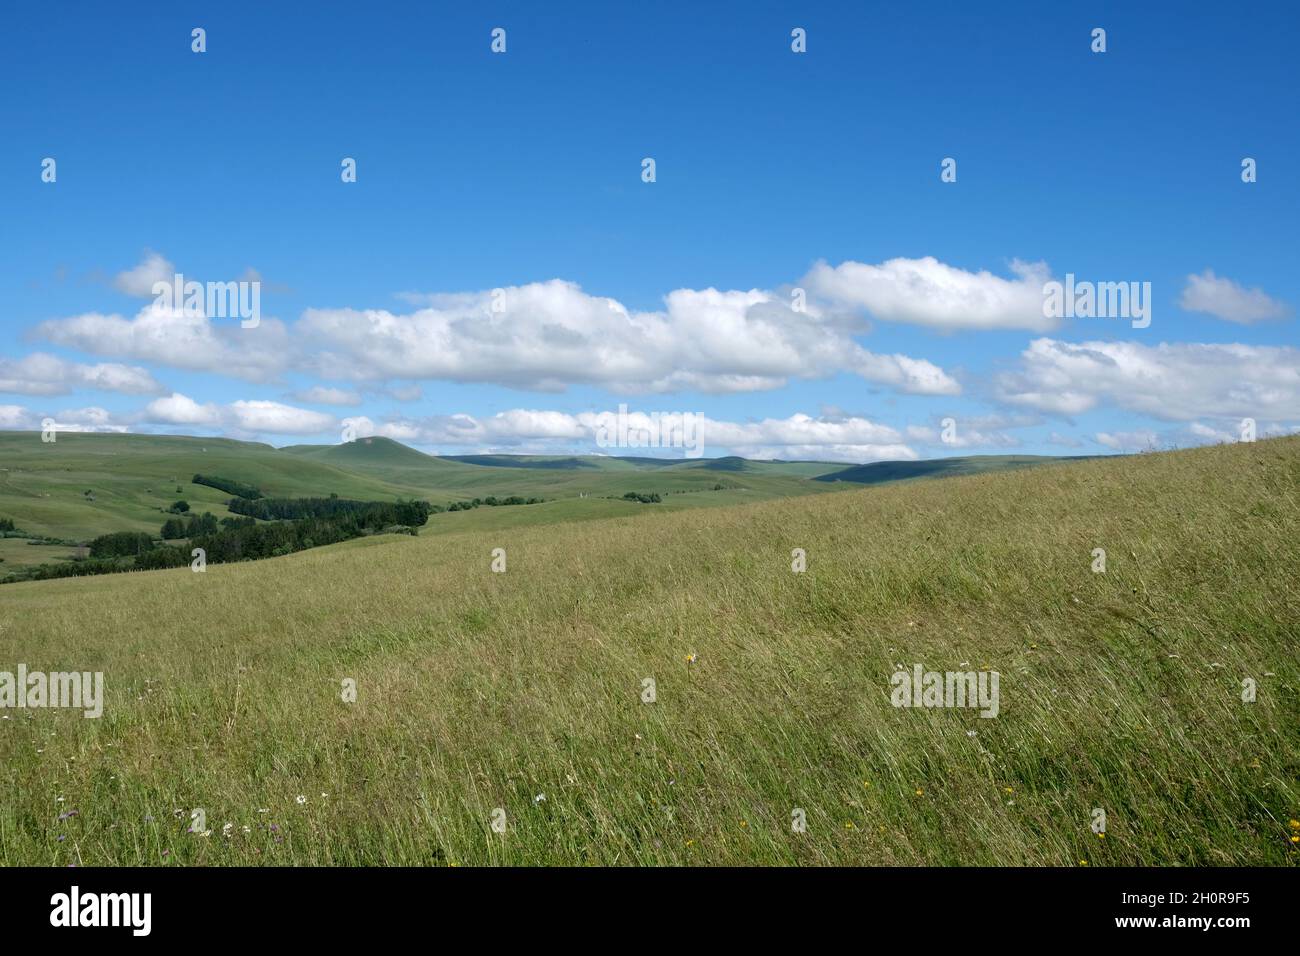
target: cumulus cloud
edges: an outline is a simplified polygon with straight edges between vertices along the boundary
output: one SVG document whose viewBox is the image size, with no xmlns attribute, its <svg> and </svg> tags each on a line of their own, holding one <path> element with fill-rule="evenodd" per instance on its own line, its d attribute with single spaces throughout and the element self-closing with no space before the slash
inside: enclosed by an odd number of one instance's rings
<svg viewBox="0 0 1300 956">
<path fill-rule="evenodd" d="M 1060 320 L 1044 316 L 1043 284 L 1052 278 L 1046 264 L 1013 260 L 1009 266 L 1014 278 L 1003 278 L 987 271 L 971 272 L 948 265 L 930 256 L 918 259 L 895 258 L 876 265 L 847 261 L 835 267 L 819 261 L 802 280 L 802 285 L 831 308 L 862 309 L 879 320 L 914 324 L 945 330 L 1023 329 L 1038 332 L 1054 329 Z"/>
<path fill-rule="evenodd" d="M 1106 404 L 1168 421 L 1244 417 L 1300 420 L 1300 350 L 1291 347 L 1185 343 L 1148 346 L 1132 342 L 1087 342 L 1075 344 L 1039 337 L 1021 355 L 1018 369 L 1001 374 L 996 381 L 997 396 L 1005 402 L 1063 415 L 1077 415 Z"/>
<path fill-rule="evenodd" d="M 1198 422 L 1193 422 L 1188 427 L 1189 434 L 1200 440 L 1215 443 L 1228 443 L 1237 441 L 1239 435 L 1225 429 L 1215 427 Z"/>
<path fill-rule="evenodd" d="M 236 427 L 249 432 L 264 432 L 276 434 L 315 434 L 334 428 L 336 424 L 335 416 L 270 401 L 260 400 L 249 401 L 241 400 L 226 406 L 226 412 Z"/>
<path fill-rule="evenodd" d="M 41 431 L 52 427 L 55 431 L 72 432 L 127 432 L 131 429 L 127 424 L 117 421 L 111 412 L 99 407 L 92 407 L 66 410 L 53 414 L 35 411 L 24 406 L 12 405 L 0 405 L 0 429 L 10 430 Z"/>
<path fill-rule="evenodd" d="M 209 403 L 201 404 L 179 392 L 150 403 L 137 417 L 141 421 L 155 424 L 226 428 L 241 433 L 303 435 L 311 435 L 333 430 L 338 424 L 333 416 L 276 402 L 263 400 L 242 400 L 224 405 Z"/>
<path fill-rule="evenodd" d="M 162 424 L 191 425 L 218 425 L 221 420 L 221 410 L 217 405 L 210 403 L 202 405 L 185 395 L 178 393 L 174 393 L 169 396 L 155 400 L 144 409 L 142 416 L 145 421 Z"/>
<path fill-rule="evenodd" d="M 1129 452 L 1137 451 L 1158 450 L 1159 439 L 1155 432 L 1150 430 L 1133 431 L 1109 433 L 1103 432 L 1096 434 L 1095 440 L 1104 446 L 1118 451 Z"/>
<path fill-rule="evenodd" d="M 485 382 L 551 392 L 580 384 L 603 386 L 617 392 L 741 392 L 778 388 L 792 379 L 820 378 L 844 370 L 909 393 L 956 394 L 959 384 L 931 362 L 902 355 L 876 355 L 858 345 L 844 329 L 810 311 L 796 312 L 787 300 L 767 291 L 677 290 L 666 295 L 663 311 L 634 312 L 615 299 L 590 295 L 573 283 L 555 280 L 485 292 L 425 296 L 425 307 L 403 315 L 384 310 L 309 309 L 295 327 L 295 336 L 315 345 L 314 366 L 322 376 L 337 379 L 439 379 L 464 382 Z"/>
<path fill-rule="evenodd" d="M 308 389 L 294 393 L 293 398 L 298 401 L 320 404 L 343 406 L 354 406 L 361 403 L 361 395 L 356 391 L 320 386 L 315 386 Z"/>
<path fill-rule="evenodd" d="M 942 419 L 935 424 L 908 425 L 903 432 L 909 440 L 923 444 L 950 449 L 991 448 L 1010 448 L 1019 446 L 1021 442 L 1019 438 L 1009 433 L 1007 429 L 1025 427 L 1039 423 L 1037 416 L 979 416 L 956 415 L 944 417 L 951 419 L 951 428 L 946 428 Z"/>
<path fill-rule="evenodd" d="M 144 408 L 123 412 L 113 412 L 97 406 L 56 412 L 36 411 L 20 405 L 0 405 L 0 429 L 40 430 L 44 419 L 53 418 L 59 429 L 87 431 L 128 431 L 140 426 L 149 427 L 160 426 L 172 432 L 219 432 L 241 437 L 268 435 L 310 436 L 336 433 L 339 423 L 334 416 L 268 400 L 240 400 L 225 404 L 209 402 L 202 403 L 176 392 L 149 402 Z"/>
<path fill-rule="evenodd" d="M 0 405 L 0 428 L 7 429 L 24 429 L 30 427 L 28 423 L 31 419 L 31 414 L 26 407 L 12 404 Z"/>
<path fill-rule="evenodd" d="M 281 374 L 290 358 L 292 344 L 281 321 L 263 318 L 256 328 L 242 329 L 238 320 L 211 320 L 203 315 L 149 305 L 131 319 L 117 314 L 88 313 L 68 318 L 45 321 L 36 327 L 34 335 L 55 344 L 93 354 L 152 362 L 175 368 L 219 373 L 251 381 L 267 381 Z"/>
<path fill-rule="evenodd" d="M 132 394 L 155 394 L 162 391 L 162 387 L 146 369 L 111 363 L 90 365 L 74 363 L 46 353 L 37 352 L 20 359 L 0 359 L 0 392 L 42 396 L 62 395 L 78 389 L 87 389 Z"/>
<path fill-rule="evenodd" d="M 861 417 L 817 418 L 804 414 L 752 422 L 731 422 L 700 415 L 687 420 L 683 412 L 652 413 L 627 411 L 627 433 L 635 437 L 627 445 L 600 445 L 602 434 L 611 435 L 617 411 L 571 413 L 530 409 L 515 409 L 480 418 L 463 414 L 377 423 L 364 416 L 344 420 L 359 438 L 377 435 L 400 441 L 466 452 L 603 453 L 613 455 L 659 454 L 668 457 L 687 457 L 683 445 L 697 435 L 700 454 L 709 457 L 732 454 L 761 459 L 810 459 L 853 462 L 918 458 L 895 429 Z M 682 436 L 683 444 L 650 446 L 637 437 L 652 434 Z"/>
<path fill-rule="evenodd" d="M 688 390 L 728 393 L 775 389 L 793 380 L 823 378 L 843 371 L 908 394 L 959 394 L 959 382 L 924 358 L 870 352 L 853 338 L 863 325 L 813 308 L 796 311 L 789 297 L 765 290 L 678 289 L 666 295 L 663 309 L 642 312 L 629 309 L 616 299 L 591 295 L 576 284 L 559 279 L 487 291 L 403 295 L 416 309 L 397 313 L 384 309 L 308 309 L 291 328 L 265 318 L 255 330 L 194 314 L 148 306 L 133 317 L 93 312 L 41 323 L 34 335 L 56 344 L 94 354 L 157 363 L 176 368 L 216 372 L 256 382 L 271 381 L 290 369 L 343 382 L 400 383 L 434 380 L 494 384 L 556 393 L 574 385 L 594 385 L 622 393 L 664 393 Z M 147 277 L 149 259 L 123 280 L 124 287 L 139 289 Z"/>
<path fill-rule="evenodd" d="M 1234 323 L 1249 324 L 1260 321 L 1285 317 L 1290 311 L 1286 304 L 1271 297 L 1257 287 L 1246 289 L 1229 278 L 1216 276 L 1213 270 L 1208 269 L 1201 275 L 1189 275 L 1180 299 L 1180 305 L 1184 310 L 1206 313 Z"/>
<path fill-rule="evenodd" d="M 125 294 L 136 297 L 153 297 L 153 285 L 157 282 L 171 283 L 176 271 L 174 265 L 160 254 L 146 250 L 143 259 L 131 269 L 118 273 L 113 280 L 114 287 Z"/>
</svg>

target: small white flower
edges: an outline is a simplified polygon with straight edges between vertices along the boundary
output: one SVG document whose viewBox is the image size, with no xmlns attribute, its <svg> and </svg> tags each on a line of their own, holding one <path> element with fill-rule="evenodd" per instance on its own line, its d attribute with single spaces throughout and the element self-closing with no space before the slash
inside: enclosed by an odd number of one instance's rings
<svg viewBox="0 0 1300 956">
<path fill-rule="evenodd" d="M 307 801 L 306 795 L 298 795 L 296 798 L 296 802 L 300 805 L 304 805 Z"/>
<path fill-rule="evenodd" d="M 546 798 L 545 794 L 539 792 L 534 798 L 534 802 L 537 803 L 545 802 Z"/>
</svg>

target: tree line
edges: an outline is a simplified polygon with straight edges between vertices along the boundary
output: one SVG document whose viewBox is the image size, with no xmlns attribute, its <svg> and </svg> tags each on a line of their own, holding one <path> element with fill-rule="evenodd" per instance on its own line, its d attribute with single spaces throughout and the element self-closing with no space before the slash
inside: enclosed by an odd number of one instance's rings
<svg viewBox="0 0 1300 956">
<path fill-rule="evenodd" d="M 193 548 L 202 549 L 207 563 L 224 563 L 274 557 L 385 531 L 415 534 L 426 523 L 432 507 L 425 501 L 373 502 L 348 502 L 342 499 L 300 499 L 273 510 L 306 516 L 293 519 L 258 523 L 253 516 L 216 518 L 209 513 L 170 519 L 161 527 L 162 538 L 189 538 L 186 546 L 168 545 L 143 532 L 112 532 L 89 541 L 87 558 L 15 569 L 0 583 L 186 566 L 191 563 Z"/>
<path fill-rule="evenodd" d="M 259 499 L 263 497 L 262 492 L 254 486 L 231 479 L 209 475 L 195 474 L 192 479 L 193 483 L 218 489 L 245 499 Z"/>
<path fill-rule="evenodd" d="M 262 499 L 255 500 L 231 499 L 226 506 L 234 513 L 264 520 L 292 520 L 310 518 L 324 518 L 354 521 L 360 528 L 379 529 L 388 526 L 422 526 L 435 508 L 425 501 L 370 502 L 339 498 L 332 496 L 328 498 Z"/>
<path fill-rule="evenodd" d="M 534 497 L 526 498 L 519 496 L 512 496 L 505 498 L 498 498 L 494 496 L 489 496 L 482 498 L 477 498 L 455 502 L 445 507 L 434 505 L 431 510 L 435 513 L 465 511 L 474 509 L 481 506 L 495 507 L 500 506 L 512 506 L 542 503 L 545 499 Z"/>
</svg>

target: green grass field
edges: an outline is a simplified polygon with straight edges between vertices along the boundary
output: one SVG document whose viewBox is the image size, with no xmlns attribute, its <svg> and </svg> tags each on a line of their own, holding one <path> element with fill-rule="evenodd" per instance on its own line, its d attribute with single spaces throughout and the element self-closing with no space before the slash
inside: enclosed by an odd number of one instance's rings
<svg viewBox="0 0 1300 956">
<path fill-rule="evenodd" d="M 925 481 L 841 488 L 836 493 L 779 497 L 756 486 L 715 507 L 687 507 L 710 492 L 673 495 L 674 507 L 643 506 L 593 497 L 434 516 L 419 537 L 379 536 L 260 562 L 7 585 L 0 589 L 0 669 L 103 671 L 107 690 L 102 719 L 59 710 L 0 710 L 0 863 L 46 865 L 537 864 L 1296 865 L 1300 810 L 1300 437 Z M 1001 674 L 1001 715 L 891 707 L 890 674 L 918 663 L 931 670 L 992 670 Z M 100 463 L 95 490 L 147 526 L 160 500 L 157 466 L 141 480 L 125 451 Z M 19 527 L 59 529 L 61 497 L 38 498 L 31 465 L 9 459 L 0 516 L 18 502 Z M 410 488 L 412 483 L 341 472 L 326 453 L 273 452 L 353 480 Z M 235 474 L 291 492 L 296 473 Z M 187 833 L 189 813 L 202 808 L 208 835 Z M 88 472 L 71 472 L 63 486 L 80 498 Z M 1108 817 L 1104 839 L 1089 829 L 1095 807 Z M 807 550 L 807 572 L 791 573 L 793 548 Z M 741 472 L 732 479 L 827 482 Z M 489 569 L 494 548 L 506 549 L 506 573 Z M 1107 550 L 1106 573 L 1092 572 L 1093 548 Z M 1257 682 L 1257 700 L 1242 702 L 1243 678 Z M 343 680 L 356 680 L 356 703 L 341 700 Z M 655 681 L 656 702 L 642 702 L 644 679 Z M 791 829 L 796 809 L 806 816 L 806 833 Z"/>
<path fill-rule="evenodd" d="M 77 542 L 112 531 L 158 532 L 172 503 L 183 498 L 197 511 L 225 517 L 228 493 L 190 481 L 195 474 L 217 475 L 254 485 L 271 497 L 328 496 L 385 501 L 413 497 L 444 505 L 466 498 L 516 495 L 557 500 L 620 496 L 629 491 L 656 492 L 666 497 L 662 510 L 724 505 L 840 490 L 856 481 L 844 464 L 809 462 L 757 462 L 738 458 L 665 461 L 651 459 L 586 456 L 466 456 L 451 458 L 432 457 L 385 438 L 367 438 L 341 445 L 295 446 L 279 449 L 263 444 L 222 439 L 143 435 L 61 434 L 54 443 L 41 443 L 39 433 L 0 432 L 0 518 L 13 517 L 22 531 Z M 584 506 L 503 518 L 482 516 L 485 525 L 589 516 L 594 509 Z M 1019 468 L 1021 460 L 1011 455 L 976 459 L 948 459 L 948 470 Z M 913 477 L 912 463 L 896 463 L 899 478 Z M 837 483 L 816 479 L 843 472 L 849 476 Z M 874 472 L 867 481 L 894 480 Z M 619 513 L 633 513 L 638 506 L 625 504 Z M 436 515 L 431 531 L 447 518 Z"/>
<path fill-rule="evenodd" d="M 273 497 L 338 495 L 349 499 L 376 500 L 417 497 L 439 504 L 475 497 L 516 495 L 557 499 L 622 495 L 626 491 L 657 492 L 674 497 L 668 508 L 730 503 L 828 491 L 828 486 L 810 478 L 844 467 L 828 463 L 749 463 L 740 471 L 713 471 L 694 461 L 650 465 L 624 459 L 587 458 L 587 467 L 545 467 L 546 459 L 521 457 L 515 467 L 486 466 L 429 456 L 381 437 L 342 445 L 276 448 L 266 445 L 222 439 L 137 435 L 63 434 L 53 443 L 41 443 L 39 433 L 0 432 L 0 517 L 13 517 L 24 532 L 79 541 L 112 531 L 158 531 L 172 502 L 183 498 L 195 509 L 226 517 L 228 493 L 190 481 L 197 472 L 248 482 Z M 678 501 L 678 492 L 698 493 L 707 497 Z"/>
</svg>

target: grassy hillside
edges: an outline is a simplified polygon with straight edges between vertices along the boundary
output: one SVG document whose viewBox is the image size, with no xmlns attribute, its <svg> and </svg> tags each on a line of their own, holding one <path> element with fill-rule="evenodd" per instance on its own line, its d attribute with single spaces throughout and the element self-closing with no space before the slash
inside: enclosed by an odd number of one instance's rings
<svg viewBox="0 0 1300 956">
<path fill-rule="evenodd" d="M 1290 820 L 1300 817 L 1300 492 L 1300 437 L 1163 454 L 1116 458 L 686 512 L 629 507 L 628 517 L 499 528 L 448 525 L 434 535 L 371 538 L 257 563 L 12 585 L 1 593 L 0 660 L 39 669 L 103 670 L 107 684 L 105 714 L 97 721 L 55 710 L 7 711 L 0 734 L 0 861 L 11 864 L 745 864 L 1296 864 Z M 917 662 L 932 670 L 987 669 L 1001 673 L 1001 716 L 983 720 L 973 711 L 892 708 L 889 675 Z M 209 836 L 185 833 L 190 809 L 204 808 Z M 1107 811 L 1105 839 L 1089 831 L 1094 807 Z M 507 573 L 490 572 L 491 549 L 507 550 Z M 790 572 L 794 547 L 807 549 L 807 573 Z M 1242 678 L 1258 682 L 1258 700 L 1242 703 Z M 357 702 L 340 700 L 342 679 L 356 680 Z M 1089 569 L 1098 546 L 1108 553 L 1106 574 Z M 657 702 L 642 703 L 643 679 L 656 680 Z M 620 503 L 582 499 L 565 507 L 616 508 Z M 489 828 L 496 807 L 507 813 L 504 835 Z M 807 832 L 791 832 L 794 809 L 806 812 Z"/>
<path fill-rule="evenodd" d="M 624 492 L 709 493 L 668 507 L 693 507 L 823 492 L 830 489 L 807 481 L 798 468 L 784 470 L 759 463 L 744 473 L 713 474 L 693 462 L 643 464 L 640 459 L 547 459 L 558 464 L 542 466 L 531 460 L 504 466 L 498 460 L 486 465 L 433 457 L 386 438 L 368 438 L 345 444 L 276 449 L 268 445 L 220 439 L 141 435 L 61 434 L 55 443 L 41 443 L 39 433 L 0 432 L 0 517 L 13 517 L 19 528 L 33 534 L 79 541 L 112 531 L 157 532 L 171 503 L 182 497 L 196 510 L 226 516 L 229 493 L 190 482 L 195 473 L 213 474 L 251 484 L 273 497 L 328 496 L 390 501 L 400 497 L 419 497 L 436 504 L 489 495 L 558 498 L 621 496 Z M 493 523 L 506 519 L 535 524 L 537 517 L 513 510 L 514 518 L 482 519 Z"/>
<path fill-rule="evenodd" d="M 159 512 L 183 497 L 197 510 L 224 516 L 229 493 L 190 483 L 195 473 L 216 474 L 245 481 L 276 497 L 336 493 L 343 497 L 393 500 L 402 490 L 381 479 L 286 455 L 267 445 L 222 439 L 119 434 L 59 434 L 55 443 L 41 443 L 39 433 L 0 432 L 0 516 L 11 517 L 25 531 L 54 537 L 80 539 L 119 530 L 156 532 L 165 516 Z M 84 494 L 92 491 L 93 501 Z"/>
<path fill-rule="evenodd" d="M 822 473 L 816 476 L 816 480 L 827 482 L 851 482 L 859 484 L 874 484 L 920 478 L 953 477 L 993 472 L 1061 462 L 1086 460 L 1087 455 L 1076 458 L 1057 458 L 1046 456 L 1004 455 L 1000 456 L 968 456 L 926 460 L 876 462 Z"/>
</svg>

